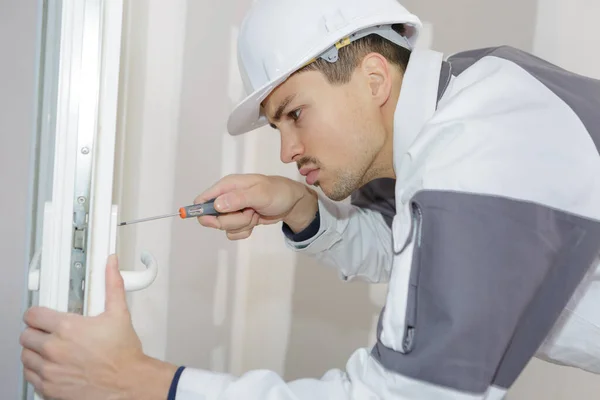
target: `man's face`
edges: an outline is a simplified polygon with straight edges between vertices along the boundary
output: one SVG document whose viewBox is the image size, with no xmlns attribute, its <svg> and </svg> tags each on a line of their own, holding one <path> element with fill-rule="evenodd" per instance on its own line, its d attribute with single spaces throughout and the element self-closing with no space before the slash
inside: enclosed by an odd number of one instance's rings
<svg viewBox="0 0 600 400">
<path fill-rule="evenodd" d="M 354 191 L 376 176 L 374 162 L 385 142 L 385 133 L 379 104 L 373 100 L 372 88 L 361 72 L 357 70 L 348 84 L 330 84 L 320 71 L 305 71 L 294 75 L 276 89 L 271 94 L 263 103 L 266 114 L 273 127 L 279 130 L 281 138 L 281 160 L 285 163 L 296 162 L 301 174 L 306 176 L 307 184 L 319 186 L 330 199 L 338 201 L 345 199 Z"/>
</svg>

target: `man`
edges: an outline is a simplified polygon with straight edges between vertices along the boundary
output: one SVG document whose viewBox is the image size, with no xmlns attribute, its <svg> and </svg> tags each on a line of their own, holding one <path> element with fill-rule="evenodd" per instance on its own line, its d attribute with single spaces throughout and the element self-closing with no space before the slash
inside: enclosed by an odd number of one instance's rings
<svg viewBox="0 0 600 400">
<path fill-rule="evenodd" d="M 259 0 L 250 10 L 239 32 L 239 62 L 248 95 L 230 115 L 228 130 L 237 135 L 269 123 L 281 134 L 281 161 L 296 163 L 309 186 L 280 177 L 257 175 L 228 175 L 195 199 L 199 203 L 215 197 L 220 217 L 200 217 L 200 224 L 224 230 L 231 240 L 246 239 L 257 225 L 282 222 L 287 245 L 336 266 L 345 280 L 357 277 L 373 282 L 388 281 L 389 289 L 374 347 L 355 350 L 344 370 L 331 370 L 320 379 L 303 379 L 287 383 L 272 371 L 254 370 L 240 377 L 172 365 L 145 357 L 130 321 L 115 257 L 108 261 L 106 313 L 90 319 L 34 308 L 24 316 L 29 327 L 21 337 L 26 378 L 45 394 L 58 399 L 418 399 L 501 399 L 533 356 L 600 373 L 600 284 L 593 278 L 600 268 L 600 82 L 570 73 L 514 48 L 504 47 L 461 52 L 445 60 L 439 52 L 413 49 L 421 26 L 419 20 L 394 0 Z M 354 205 L 336 203 L 352 194 Z"/>
</svg>

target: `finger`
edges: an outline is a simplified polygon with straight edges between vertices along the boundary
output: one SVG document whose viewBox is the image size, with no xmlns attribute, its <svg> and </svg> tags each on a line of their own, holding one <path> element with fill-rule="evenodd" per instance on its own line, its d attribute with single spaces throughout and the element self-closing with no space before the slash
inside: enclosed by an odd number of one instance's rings
<svg viewBox="0 0 600 400">
<path fill-rule="evenodd" d="M 259 174 L 233 174 L 224 177 L 208 189 L 194 199 L 194 204 L 204 203 L 230 191 L 249 187 L 260 181 L 264 177 Z"/>
<path fill-rule="evenodd" d="M 218 218 L 220 225 L 220 229 L 228 231 L 232 231 L 246 229 L 251 225 L 252 219 L 254 214 L 256 214 L 254 210 L 250 209 L 246 209 L 245 211 L 232 213 L 225 215 L 219 216 Z"/>
<path fill-rule="evenodd" d="M 42 376 L 43 367 L 44 363 L 44 359 L 37 353 L 31 350 L 24 348 L 21 354 L 21 360 L 23 365 L 25 369 L 28 369 L 34 372 L 39 376 Z"/>
<path fill-rule="evenodd" d="M 230 212 L 242 210 L 246 208 L 261 209 L 268 206 L 272 200 L 272 198 L 265 188 L 265 185 L 258 184 L 244 189 L 237 189 L 216 197 L 214 204 L 215 208 L 218 212 Z"/>
<path fill-rule="evenodd" d="M 46 350 L 48 341 L 51 339 L 51 334 L 32 328 L 28 328 L 20 335 L 20 344 L 26 349 L 28 349 L 37 353 L 44 357 L 46 356 Z"/>
<path fill-rule="evenodd" d="M 123 278 L 119 270 L 118 259 L 115 254 L 108 257 L 105 274 L 105 288 L 106 292 L 105 303 L 105 310 L 109 312 L 112 311 L 123 311 L 127 312 L 128 310 Z"/>
<path fill-rule="evenodd" d="M 261 217 L 259 213 L 255 212 L 254 212 L 252 216 L 251 227 L 254 227 L 259 224 L 260 219 Z"/>
<path fill-rule="evenodd" d="M 228 233 L 236 233 L 241 232 L 252 229 L 258 224 L 259 218 L 259 214 L 255 212 L 256 211 L 250 209 L 246 209 L 244 212 L 245 216 L 246 214 L 248 219 L 248 223 L 235 229 L 226 229 Z"/>
<path fill-rule="evenodd" d="M 197 218 L 200 224 L 206 227 L 218 229 L 222 229 L 219 221 L 217 217 L 215 216 L 201 216 Z"/>
<path fill-rule="evenodd" d="M 32 384 L 35 389 L 38 393 L 43 394 L 43 390 L 42 381 L 41 377 L 35 372 L 29 369 L 25 368 L 24 371 L 24 376 L 25 380 Z"/>
<path fill-rule="evenodd" d="M 233 240 L 241 240 L 246 239 L 251 236 L 252 232 L 253 229 L 249 229 L 241 232 L 235 233 L 231 233 L 227 232 L 227 235 L 228 239 Z"/>
<path fill-rule="evenodd" d="M 51 333 L 57 331 L 60 322 L 64 317 L 63 313 L 58 312 L 58 311 L 43 307 L 32 307 L 25 312 L 24 317 L 24 322 L 32 328 Z"/>
</svg>

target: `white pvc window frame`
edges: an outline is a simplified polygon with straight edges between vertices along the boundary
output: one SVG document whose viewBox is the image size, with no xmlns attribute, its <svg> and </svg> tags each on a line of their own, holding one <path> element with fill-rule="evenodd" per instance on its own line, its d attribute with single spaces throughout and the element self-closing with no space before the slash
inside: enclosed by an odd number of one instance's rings
<svg viewBox="0 0 600 400">
<path fill-rule="evenodd" d="M 70 311 L 89 316 L 97 315 L 104 310 L 105 290 L 105 266 L 108 255 L 116 251 L 118 208 L 113 202 L 113 190 L 118 103 L 121 42 L 123 19 L 123 0 L 66 0 L 59 2 L 49 1 L 46 5 L 51 8 L 48 12 L 61 26 L 49 34 L 60 37 L 59 43 L 42 51 L 58 52 L 58 68 L 43 71 L 45 87 L 56 87 L 56 107 L 47 107 L 54 99 L 42 95 L 42 110 L 52 109 L 52 116 L 42 115 L 44 119 L 55 121 L 55 126 L 41 125 L 42 134 L 54 134 L 53 149 L 43 148 L 40 153 L 52 158 L 52 196 L 44 205 L 40 240 L 36 240 L 38 248 L 31 261 L 28 286 L 29 290 L 38 292 L 36 304 L 63 312 Z M 156 276 L 157 267 L 152 255 L 144 253 L 141 260 L 148 268 L 144 271 L 130 271 L 122 272 L 127 290 L 139 290 L 151 284 Z M 49 171 L 45 170 L 37 176 L 48 176 Z M 38 168 L 48 168 L 45 162 Z M 33 395 L 36 400 L 40 398 L 37 394 Z M 28 398 L 33 394 L 30 388 Z"/>
<path fill-rule="evenodd" d="M 110 226 L 117 224 L 112 200 L 118 93 L 118 83 L 123 3 L 118 0 L 64 0 L 61 8 L 57 96 L 55 112 L 52 199 L 45 204 L 43 222 L 41 266 L 37 271 L 40 251 L 32 262 L 29 286 L 30 290 L 39 290 L 38 304 L 61 311 L 70 311 L 69 300 L 74 296 L 71 281 L 75 265 L 84 270 L 81 303 L 76 311 L 86 315 L 93 315 L 102 311 L 104 298 L 104 267 L 107 255 L 115 250 L 114 229 Z M 73 246 L 82 247 L 84 258 L 76 263 L 73 254 Z M 74 232 L 77 221 L 86 227 L 82 232 Z M 84 213 L 79 213 L 84 205 Z"/>
</svg>

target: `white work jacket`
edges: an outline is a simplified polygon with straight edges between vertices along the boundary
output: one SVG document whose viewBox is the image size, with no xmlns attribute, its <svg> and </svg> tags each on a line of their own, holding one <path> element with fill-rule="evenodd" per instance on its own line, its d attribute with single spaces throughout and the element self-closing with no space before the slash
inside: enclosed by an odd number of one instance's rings
<svg viewBox="0 0 600 400">
<path fill-rule="evenodd" d="M 515 48 L 501 47 L 458 53 L 444 61 L 441 53 L 428 50 L 414 50 L 406 72 L 395 116 L 394 147 L 395 188 L 392 193 L 379 193 L 386 186 L 376 181 L 361 189 L 351 204 L 334 203 L 321 196 L 316 232 L 306 240 L 285 239 L 292 250 L 309 254 L 337 268 L 344 279 L 360 278 L 372 282 L 388 282 L 387 298 L 379 320 L 376 344 L 354 351 L 343 370 L 332 369 L 320 379 L 303 379 L 287 382 L 270 370 L 254 370 L 239 377 L 186 367 L 173 385 L 176 400 L 341 400 L 345 399 L 418 400 L 462 400 L 501 399 L 533 356 L 600 374 L 600 263 L 600 82 L 562 70 Z"/>
</svg>

